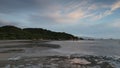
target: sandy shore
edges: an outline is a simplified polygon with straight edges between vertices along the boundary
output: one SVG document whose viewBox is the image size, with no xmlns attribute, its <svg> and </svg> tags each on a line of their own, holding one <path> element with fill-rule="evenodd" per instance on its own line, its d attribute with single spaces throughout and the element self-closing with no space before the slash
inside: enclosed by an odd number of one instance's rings
<svg viewBox="0 0 120 68">
<path fill-rule="evenodd" d="M 111 57 L 103 56 L 86 55 L 82 56 L 78 54 L 63 55 L 53 51 L 50 51 L 53 49 L 60 48 L 60 45 L 54 44 L 49 43 L 49 41 L 39 41 L 23 40 L 1 40 L 0 43 L 0 68 L 119 68 L 120 66 L 119 67 L 120 62 L 120 58 Z"/>
<path fill-rule="evenodd" d="M 24 55 L 28 53 L 30 53 L 27 55 L 30 55 L 31 52 L 37 49 L 41 51 L 43 50 L 47 50 L 53 48 L 58 48 L 61 46 L 53 44 L 50 44 L 46 43 L 50 41 L 40 41 L 26 40 L 0 40 L 0 60 L 6 60 L 11 57 L 23 55 L 24 53 Z"/>
</svg>

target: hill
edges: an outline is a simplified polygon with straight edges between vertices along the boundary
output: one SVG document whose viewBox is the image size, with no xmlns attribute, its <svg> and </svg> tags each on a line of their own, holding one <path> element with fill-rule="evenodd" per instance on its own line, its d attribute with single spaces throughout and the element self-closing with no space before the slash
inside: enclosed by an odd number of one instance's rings
<svg viewBox="0 0 120 68">
<path fill-rule="evenodd" d="M 50 40 L 76 40 L 79 38 L 77 37 L 76 37 L 70 34 L 63 32 L 56 32 L 44 29 L 40 28 L 26 28 L 22 29 L 14 26 L 3 26 L 1 27 L 0 28 L 0 39 L 4 40 L 5 38 L 5 40 L 8 39 L 35 39 Z"/>
</svg>

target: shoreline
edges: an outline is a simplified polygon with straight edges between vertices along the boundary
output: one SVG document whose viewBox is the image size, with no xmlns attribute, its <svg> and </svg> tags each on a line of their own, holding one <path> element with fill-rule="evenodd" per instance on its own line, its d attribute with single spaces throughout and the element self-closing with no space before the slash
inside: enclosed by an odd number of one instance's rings
<svg viewBox="0 0 120 68">
<path fill-rule="evenodd" d="M 25 56 L 23 55 L 30 54 L 28 53 L 34 51 L 34 47 L 35 49 L 38 48 L 39 48 L 40 51 L 52 49 L 56 48 L 60 48 L 60 45 L 54 44 L 49 44 L 46 42 L 50 42 L 45 40 L 46 41 L 40 41 L 26 40 L 0 40 L 0 60 L 5 60 L 12 57 L 21 55 Z"/>
<path fill-rule="evenodd" d="M 20 57 L 10 58 L 7 60 L 0 60 L 0 67 L 9 68 L 11 68 L 11 66 L 14 68 L 18 67 L 22 67 L 24 68 L 29 67 L 27 68 L 31 67 L 40 68 L 38 67 L 42 68 L 46 67 L 53 68 L 62 68 L 60 67 L 65 68 L 77 68 L 82 66 L 83 67 L 92 68 L 90 67 L 95 68 L 120 68 L 115 66 L 114 62 L 118 63 L 116 65 L 119 65 L 120 61 L 120 58 L 116 59 L 114 59 L 114 57 L 98 56 L 87 55 L 83 56 L 79 56 L 79 57 L 74 55 L 66 56 L 62 56 L 56 55 L 54 56 L 47 56 L 31 57 Z"/>
<path fill-rule="evenodd" d="M 61 43 L 57 44 L 58 42 L 57 42 L 54 44 L 47 40 L 48 41 L 34 41 L 28 40 L 30 41 L 26 40 L 8 40 L 6 41 L 0 41 L 0 43 L 4 44 L 5 45 L 0 45 L 0 67 L 9 68 L 12 66 L 12 68 L 20 67 L 27 68 L 31 67 L 38 68 L 43 66 L 43 68 L 47 66 L 47 67 L 52 68 L 60 68 L 62 65 L 62 68 L 67 68 L 71 67 L 72 68 L 77 68 L 76 66 L 81 66 L 89 68 L 119 68 L 120 66 L 119 67 L 120 61 L 120 56 L 119 58 L 117 57 L 104 56 L 90 55 L 84 55 L 75 53 L 71 54 L 66 54 L 68 55 L 62 54 L 60 54 L 56 52 L 52 51 L 53 52 L 52 54 L 49 50 L 62 48 L 60 47 L 55 47 L 58 46 L 62 46 L 59 44 Z M 89 44 L 90 44 L 94 43 L 90 41 Z M 69 41 L 67 43 L 71 44 Z M 56 46 L 54 47 L 49 47 L 51 46 Z M 75 65 L 73 64 L 70 63 L 74 63 L 76 64 Z M 76 43 L 77 42 L 72 42 L 72 43 Z M 85 43 L 87 42 L 82 42 Z M 37 51 L 38 53 L 35 52 Z M 77 64 L 78 62 L 78 65 L 76 65 Z M 100 67 L 103 66 L 105 67 Z M 62 43 L 64 43 L 63 41 Z M 48 54 L 45 54 L 46 53 Z M 84 63 L 86 64 L 83 64 Z M 108 67 L 109 66 L 111 67 Z"/>
</svg>

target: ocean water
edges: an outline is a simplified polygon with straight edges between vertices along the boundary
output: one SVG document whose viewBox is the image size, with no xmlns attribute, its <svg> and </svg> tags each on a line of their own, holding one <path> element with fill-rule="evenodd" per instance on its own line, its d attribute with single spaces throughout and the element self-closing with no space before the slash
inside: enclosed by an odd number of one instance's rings
<svg viewBox="0 0 120 68">
<path fill-rule="evenodd" d="M 55 51 L 59 53 L 66 54 L 73 54 L 77 53 L 75 54 L 87 55 L 91 55 L 106 56 L 111 56 L 120 57 L 120 40 L 101 40 L 89 41 L 85 40 L 81 41 L 82 40 L 78 41 L 54 41 L 49 43 L 52 44 L 57 44 L 61 46 L 61 48 L 57 49 L 53 49 L 51 50 Z"/>
</svg>

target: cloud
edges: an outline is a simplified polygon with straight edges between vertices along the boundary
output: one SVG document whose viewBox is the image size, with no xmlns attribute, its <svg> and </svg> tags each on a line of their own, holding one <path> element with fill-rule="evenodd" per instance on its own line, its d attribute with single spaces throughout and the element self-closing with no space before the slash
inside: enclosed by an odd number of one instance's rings
<svg viewBox="0 0 120 68">
<path fill-rule="evenodd" d="M 114 11 L 120 8 L 120 1 L 119 1 L 115 3 L 114 3 L 111 8 L 111 11 Z"/>
<path fill-rule="evenodd" d="M 110 25 L 117 28 L 120 28 L 120 22 L 116 22 L 112 24 Z"/>
<path fill-rule="evenodd" d="M 88 6 L 88 10 L 94 10 L 98 9 L 98 6 L 94 4 L 92 5 L 89 7 Z"/>
<path fill-rule="evenodd" d="M 22 11 L 29 8 L 30 5 L 33 5 L 31 4 L 30 3 L 31 0 L 30 1 L 26 0 L 25 1 L 21 0 L 0 0 L 0 13 L 13 13 L 17 12 Z"/>
<path fill-rule="evenodd" d="M 36 21 L 37 22 L 41 21 L 51 22 L 55 23 L 53 22 L 60 23 L 74 23 L 78 21 L 84 17 L 84 12 L 80 10 L 76 10 L 66 13 L 65 14 L 58 11 L 57 13 L 57 11 L 52 13 L 48 13 L 50 12 L 43 14 L 44 15 L 37 13 L 39 14 L 35 14 L 31 16 L 30 21 L 34 21 L 32 22 Z M 48 21 L 46 21 L 46 20 L 47 20 Z"/>
<path fill-rule="evenodd" d="M 39 1 L 39 0 L 37 2 L 39 7 L 40 6 L 38 9 L 40 10 L 36 12 L 30 15 L 29 14 L 29 19 L 28 19 L 31 24 L 33 23 L 34 25 L 34 23 L 39 24 L 53 24 L 57 23 L 56 24 L 60 23 L 63 24 L 61 23 L 66 24 L 70 23 L 73 24 L 77 24 L 79 23 L 81 25 L 85 26 L 85 25 L 86 24 L 86 26 L 96 25 L 95 23 L 87 23 L 84 24 L 84 22 L 81 22 L 81 20 L 87 20 L 87 22 L 89 22 L 89 20 L 96 21 L 105 17 L 112 14 L 114 11 L 118 9 L 117 7 L 113 12 L 112 9 L 114 5 L 116 5 L 117 2 L 113 3 L 113 2 L 109 4 L 106 4 L 110 1 L 108 0 L 108 1 L 103 3 L 103 2 L 98 3 L 100 2 L 91 3 L 89 0 L 81 0 L 77 1 L 71 0 L 66 1 L 68 0 L 63 1 L 59 0 L 61 1 L 57 0 L 59 1 L 52 1 L 52 2 L 48 0 L 42 1 L 43 0 Z M 42 3 L 42 7 L 38 4 L 41 3 Z"/>
<path fill-rule="evenodd" d="M 0 19 L 0 26 L 7 25 L 11 24 L 6 20 L 4 20 Z"/>
<path fill-rule="evenodd" d="M 56 4 L 58 5 L 54 4 L 50 5 L 46 8 L 44 8 L 43 12 L 37 12 L 37 13 L 32 15 L 30 18 L 30 20 L 34 20 L 35 19 L 36 21 L 36 17 L 38 21 L 42 19 L 43 20 L 49 20 L 49 22 L 52 21 L 50 22 L 63 23 L 71 23 L 76 22 L 85 17 L 86 15 L 84 14 L 86 14 L 84 10 L 83 12 L 82 6 L 86 4 L 83 4 L 87 2 L 70 1 L 69 3 L 63 4 Z"/>
<path fill-rule="evenodd" d="M 118 19 L 114 21 L 110 24 L 108 24 L 109 27 L 116 28 L 120 28 L 120 19 Z"/>
<path fill-rule="evenodd" d="M 90 19 L 96 20 L 100 19 L 111 14 L 117 9 L 120 7 L 120 3 L 119 1 L 114 3 L 111 7 L 109 6 L 112 4 L 109 5 L 105 3 L 110 2 L 107 0 L 108 1 L 104 2 L 104 4 L 102 0 L 100 3 L 96 1 L 97 2 L 86 0 L 59 0 L 55 1 L 57 0 L 0 0 L 0 13 L 17 13 L 21 14 L 19 13 L 26 14 L 24 13 L 29 14 L 27 13 L 31 14 L 29 18 L 31 18 L 30 22 L 31 20 L 32 21 L 38 22 L 36 21 L 35 21 L 36 19 L 37 18 L 38 21 L 39 22 L 41 19 L 46 20 L 48 19 L 49 21 L 65 23 L 71 22 L 69 23 L 77 22 L 82 19 L 84 18 L 85 19 L 92 18 Z M 109 9 L 111 10 L 107 10 L 103 12 L 101 12 L 98 14 L 94 13 L 97 12 L 100 10 L 105 9 L 103 8 L 111 8 Z M 38 18 L 36 17 L 38 17 L 40 18 Z M 34 20 L 33 19 L 35 19 L 35 20 Z"/>
<path fill-rule="evenodd" d="M 12 25 L 19 26 L 19 23 L 8 21 L 10 20 L 0 19 L 0 26 L 8 25 Z"/>
<path fill-rule="evenodd" d="M 59 7 L 56 6 L 55 8 L 58 8 L 54 10 L 52 14 L 51 12 L 46 15 L 47 19 L 51 20 L 50 19 L 55 22 L 67 23 L 67 22 L 71 23 L 75 22 L 73 23 L 77 22 L 82 19 L 89 19 L 87 20 L 91 19 L 94 20 L 98 20 L 103 18 L 114 13 L 114 11 L 118 9 L 119 7 L 120 9 L 120 1 L 116 1 L 115 3 L 109 4 L 104 3 L 104 5 L 102 1 L 102 3 L 88 3 L 90 2 L 86 0 L 84 1 L 72 1 L 66 6 L 59 5 Z M 54 4 L 52 7 L 55 6 Z M 51 6 L 48 7 L 51 8 Z M 95 13 L 98 12 L 100 13 Z M 99 6 L 100 5 L 102 6 Z"/>
<path fill-rule="evenodd" d="M 101 12 L 101 13 L 96 15 L 94 14 L 92 19 L 94 20 L 98 20 L 109 15 L 113 14 L 114 12 L 115 11 L 120 8 L 120 1 L 118 1 L 116 2 L 111 5 L 102 5 L 102 8 L 110 8 L 106 10 L 107 11 Z M 90 9 L 97 9 L 97 7 L 92 6 L 94 7 Z"/>
<path fill-rule="evenodd" d="M 92 19 L 93 20 L 98 20 L 102 18 L 111 14 L 113 13 L 109 10 L 106 10 L 106 11 L 97 15 L 93 14 Z"/>
<path fill-rule="evenodd" d="M 59 22 L 68 23 L 69 21 L 69 23 L 78 21 L 79 20 L 84 17 L 84 12 L 80 10 L 73 10 L 73 11 L 63 14 L 60 12 L 52 13 L 54 14 L 50 15 L 52 14 L 48 15 L 48 17 L 57 22 Z"/>
<path fill-rule="evenodd" d="M 105 1 L 101 0 L 103 1 L 98 2 L 98 0 L 93 1 L 85 0 L 56 0 L 58 1 L 54 0 L 0 0 L 0 13 L 11 13 L 22 14 L 27 16 L 29 17 L 25 19 L 29 21 L 29 22 L 33 22 L 33 23 L 37 22 L 41 24 L 44 23 L 53 23 L 51 22 L 56 23 L 80 23 L 82 22 L 78 22 L 83 19 L 90 20 L 90 19 L 94 20 L 98 20 L 102 18 L 112 14 L 114 11 L 118 9 L 120 5 L 119 6 L 120 2 L 118 1 L 113 4 L 113 2 L 109 4 L 106 3 L 109 3 L 109 0 Z M 13 16 L 13 14 L 10 15 Z M 105 11 L 102 11 L 103 10 Z"/>
<path fill-rule="evenodd" d="M 41 10 L 47 7 L 51 4 L 52 4 L 50 0 L 0 0 L 0 13 L 6 13 L 4 14 L 9 13 L 17 13 L 28 12 L 26 13 L 30 12 L 34 12 L 40 10 Z M 54 0 L 52 0 L 52 1 L 53 1 Z"/>
</svg>

